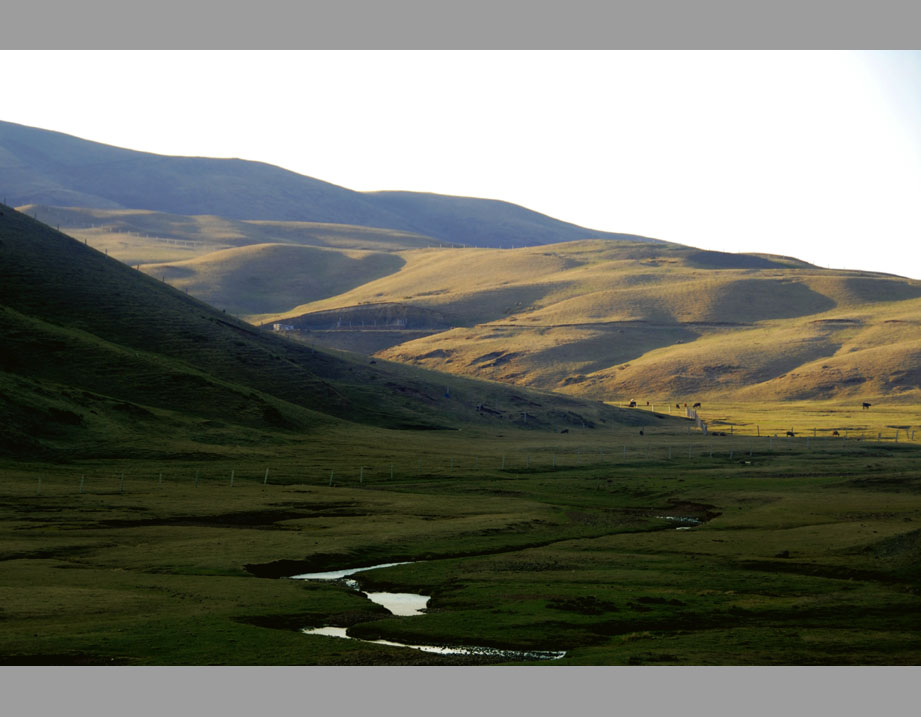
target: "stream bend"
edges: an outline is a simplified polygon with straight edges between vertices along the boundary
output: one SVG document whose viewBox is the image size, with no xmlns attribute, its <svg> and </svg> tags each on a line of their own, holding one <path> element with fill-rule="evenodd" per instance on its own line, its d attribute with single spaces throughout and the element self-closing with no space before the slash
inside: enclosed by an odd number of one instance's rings
<svg viewBox="0 0 921 717">
<path fill-rule="evenodd" d="M 358 580 L 348 579 L 353 574 L 381 568 L 410 564 L 410 560 L 366 567 L 293 575 L 290 579 L 307 580 L 334 581 L 341 580 L 349 587 L 357 591 L 372 601 L 384 607 L 396 616 L 407 617 L 423 613 L 431 596 L 409 593 L 365 592 L 361 590 Z M 556 660 L 566 655 L 566 651 L 526 651 L 474 646 L 448 646 L 414 645 L 386 640 L 366 640 L 348 635 L 345 627 L 323 626 L 316 628 L 302 628 L 301 633 L 356 640 L 362 642 L 415 649 L 420 651 L 447 655 L 475 655 L 503 657 L 512 660 Z"/>
</svg>

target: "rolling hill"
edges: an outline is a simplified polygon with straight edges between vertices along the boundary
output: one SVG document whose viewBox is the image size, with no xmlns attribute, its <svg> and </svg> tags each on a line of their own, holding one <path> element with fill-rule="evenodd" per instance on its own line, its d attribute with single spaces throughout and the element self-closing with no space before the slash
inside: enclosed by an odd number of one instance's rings
<svg viewBox="0 0 921 717">
<path fill-rule="evenodd" d="M 460 374 L 617 402 L 643 397 L 666 401 L 732 396 L 740 400 L 883 397 L 917 400 L 921 392 L 921 282 L 883 274 L 822 269 L 788 257 L 711 252 L 678 245 L 588 241 L 515 250 L 419 250 L 400 253 L 407 263 L 397 272 L 337 296 L 313 302 L 265 319 L 292 324 L 304 340 L 365 350 L 380 357 Z M 383 320 L 400 312 L 414 317 L 395 330 Z"/>
<path fill-rule="evenodd" d="M 518 425 L 521 405 L 530 413 L 527 428 L 554 430 L 563 425 L 638 424 L 651 419 L 590 402 L 470 380 L 313 348 L 253 327 L 6 206 L 0 204 L 0 333 L 5 337 L 0 355 L 0 452 L 27 457 L 206 455 L 221 446 L 261 446 L 300 440 L 335 426 L 363 426 L 399 430 Z"/>
<path fill-rule="evenodd" d="M 0 196 L 11 206 L 40 205 L 116 210 L 147 210 L 184 215 L 213 215 L 232 220 L 288 221 L 356 225 L 421 234 L 440 242 L 499 247 L 526 246 L 594 237 L 654 241 L 637 236 L 600 232 L 567 223 L 506 202 L 407 192 L 357 192 L 264 163 L 235 159 L 165 156 L 119 148 L 56 132 L 0 121 Z"/>
<path fill-rule="evenodd" d="M 400 231 L 351 225 L 308 222 L 288 222 L 232 220 L 212 215 L 179 215 L 147 210 L 112 210 L 30 204 L 21 206 L 18 210 L 132 266 L 154 263 L 183 261 L 221 250 L 268 243 L 280 243 L 336 249 L 387 252 L 438 245 L 437 241 L 429 237 Z"/>
<path fill-rule="evenodd" d="M 707 251 L 635 236 L 594 232 L 500 201 L 395 191 L 360 193 L 260 163 L 239 160 L 160 156 L 98 144 L 58 133 L 0 122 L 0 192 L 29 214 L 157 279 L 260 326 L 281 323 L 294 327 L 288 338 L 450 373 L 613 402 L 648 396 L 662 402 L 730 396 L 739 400 L 845 398 L 917 400 L 921 392 L 921 282 L 870 272 L 825 270 L 790 257 Z"/>
</svg>

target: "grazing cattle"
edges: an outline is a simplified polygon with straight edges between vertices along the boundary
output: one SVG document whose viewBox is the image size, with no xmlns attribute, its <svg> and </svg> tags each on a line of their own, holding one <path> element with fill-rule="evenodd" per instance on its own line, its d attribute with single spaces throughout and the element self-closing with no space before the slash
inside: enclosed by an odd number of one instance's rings
<svg viewBox="0 0 921 717">
<path fill-rule="evenodd" d="M 643 436 L 644 435 L 644 431 L 645 430 L 641 429 L 640 428 L 639 435 Z"/>
<path fill-rule="evenodd" d="M 680 404 L 676 403 L 676 408 L 680 408 Z"/>
<path fill-rule="evenodd" d="M 563 429 L 559 432 L 562 434 L 566 434 L 569 433 L 569 429 Z"/>
<path fill-rule="evenodd" d="M 840 434 L 838 430 L 834 430 L 833 432 L 833 436 L 840 436 Z"/>
<path fill-rule="evenodd" d="M 870 403 L 864 402 L 863 401 L 862 406 L 863 410 L 867 410 L 871 405 Z"/>
<path fill-rule="evenodd" d="M 692 408 L 699 408 L 701 407 L 701 403 L 699 402 L 697 402 L 693 404 Z"/>
<path fill-rule="evenodd" d="M 637 406 L 635 405 L 637 405 L 635 400 L 631 400 L 628 405 L 628 406 L 632 408 Z"/>
<path fill-rule="evenodd" d="M 787 431 L 786 434 L 786 436 L 791 437 L 795 437 L 795 433 L 792 431 Z"/>
</svg>

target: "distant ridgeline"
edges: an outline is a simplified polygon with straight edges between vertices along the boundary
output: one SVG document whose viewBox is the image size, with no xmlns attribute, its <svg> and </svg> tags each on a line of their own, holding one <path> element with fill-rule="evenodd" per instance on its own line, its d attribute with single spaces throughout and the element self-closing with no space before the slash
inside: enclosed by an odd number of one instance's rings
<svg viewBox="0 0 921 717">
<path fill-rule="evenodd" d="M 213 215 L 235 220 L 265 220 L 315 222 L 385 228 L 424 235 L 449 244 L 486 247 L 532 246 L 591 237 L 655 241 L 644 237 L 598 231 L 567 223 L 504 201 L 410 192 L 357 192 L 264 163 L 235 159 L 165 156 L 119 148 L 56 132 L 0 121 L 0 195 L 12 207 L 31 204 L 108 209 L 140 209 L 184 215 Z"/>
</svg>

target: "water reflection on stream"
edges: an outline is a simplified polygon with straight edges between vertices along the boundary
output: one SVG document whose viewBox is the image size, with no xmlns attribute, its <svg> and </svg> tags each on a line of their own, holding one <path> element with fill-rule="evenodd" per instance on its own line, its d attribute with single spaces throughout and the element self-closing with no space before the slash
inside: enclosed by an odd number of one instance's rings
<svg viewBox="0 0 921 717">
<path fill-rule="evenodd" d="M 308 580 L 343 581 L 346 585 L 362 594 L 370 600 L 384 607 L 396 616 L 409 616 L 422 614 L 428 603 L 430 596 L 409 593 L 363 592 L 357 580 L 347 579 L 350 575 L 375 569 L 407 564 L 409 562 L 394 562 L 368 567 L 293 575 L 291 579 Z M 347 635 L 347 628 L 326 626 L 317 628 L 302 628 L 303 634 L 319 635 L 357 640 L 362 642 L 415 649 L 426 652 L 450 655 L 476 655 L 501 657 L 511 660 L 559 659 L 566 655 L 565 651 L 524 651 L 472 646 L 457 646 L 453 647 L 422 645 L 413 645 L 385 640 L 365 640 Z"/>
<path fill-rule="evenodd" d="M 358 568 L 294 575 L 291 579 L 337 581 L 342 579 L 346 585 L 364 595 L 370 600 L 384 607 L 396 616 L 410 616 L 420 614 L 426 607 L 430 597 L 425 595 L 406 593 L 372 592 L 362 591 L 357 581 L 343 579 L 357 573 L 382 568 L 408 564 L 407 562 L 395 562 L 362 568 Z"/>
</svg>

